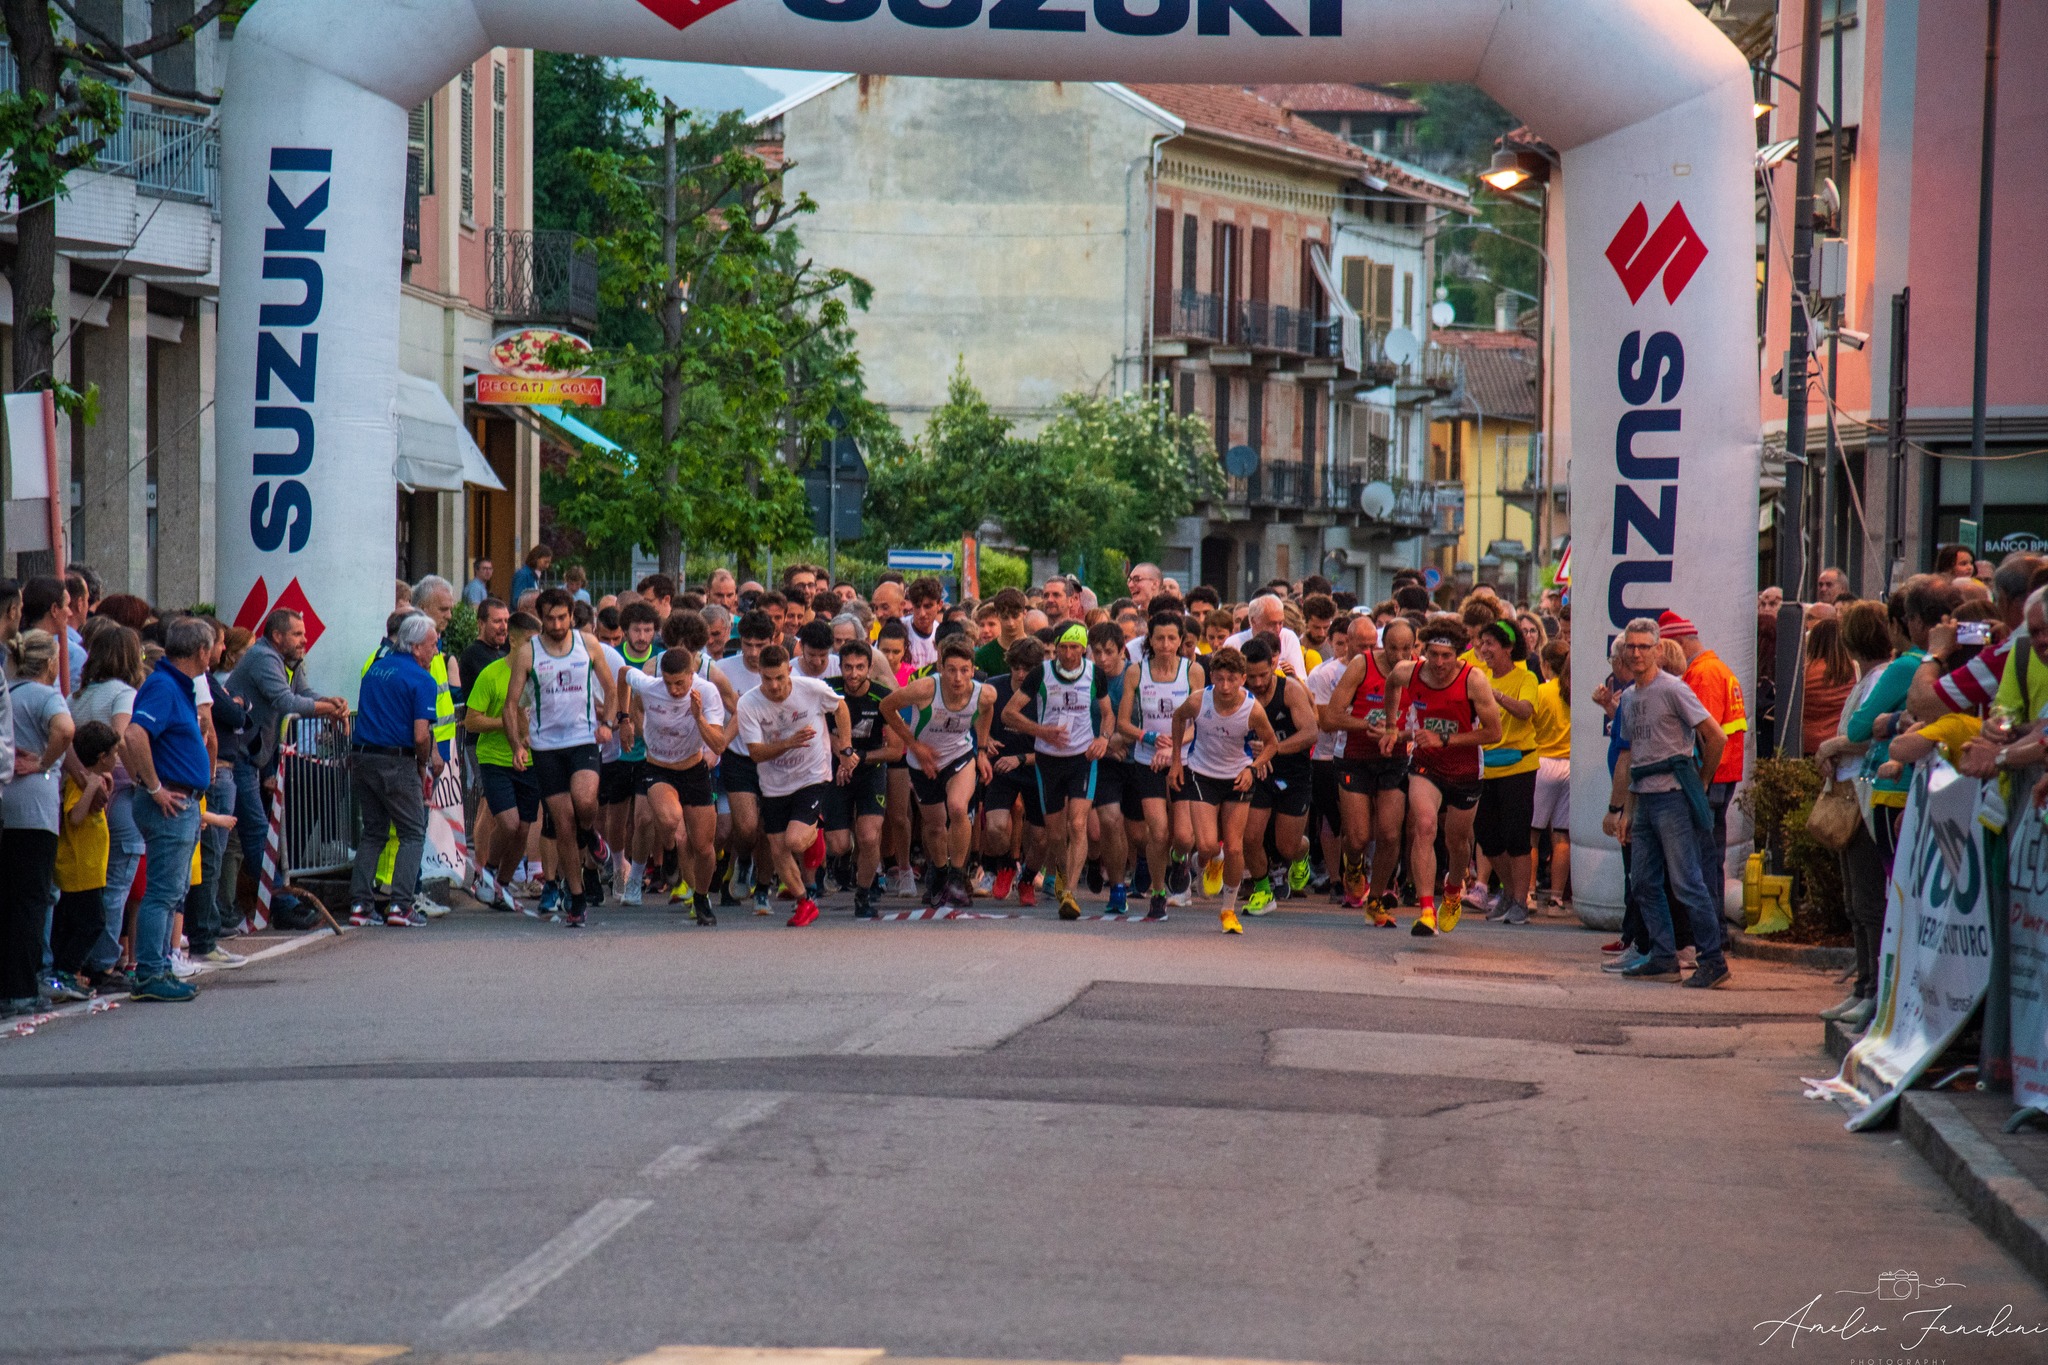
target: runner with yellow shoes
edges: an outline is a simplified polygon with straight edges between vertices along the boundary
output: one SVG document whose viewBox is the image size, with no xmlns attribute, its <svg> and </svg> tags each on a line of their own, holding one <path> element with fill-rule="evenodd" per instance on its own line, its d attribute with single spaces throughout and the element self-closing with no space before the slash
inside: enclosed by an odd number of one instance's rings
<svg viewBox="0 0 2048 1365">
<path fill-rule="evenodd" d="M 1397 742 L 1406 740 L 1414 757 L 1408 781 L 1408 867 L 1417 891 L 1420 911 L 1410 933 L 1421 938 L 1454 931 L 1461 914 L 1462 871 L 1470 862 L 1475 814 L 1481 795 L 1481 750 L 1501 738 L 1501 713 L 1485 671 L 1459 658 L 1469 639 L 1461 622 L 1449 619 L 1428 622 L 1419 630 L 1420 658 L 1396 666 L 1386 681 L 1386 714 L 1401 718 L 1400 730 L 1388 729 L 1378 737 L 1382 754 L 1391 754 Z M 1438 876 L 1434 843 L 1440 819 L 1445 834 L 1449 879 L 1440 911 L 1435 898 Z"/>
<path fill-rule="evenodd" d="M 1246 660 L 1238 650 L 1226 645 L 1206 658 L 1209 686 L 1191 696 L 1174 711 L 1170 741 L 1173 756 L 1168 785 L 1190 805 L 1197 850 L 1205 865 L 1204 894 L 1223 896 L 1218 915 L 1223 933 L 1244 932 L 1234 908 L 1244 868 L 1244 840 L 1254 782 L 1267 774 L 1277 742 L 1266 712 L 1245 687 Z M 1191 726 L 1194 740 L 1182 748 Z"/>
</svg>

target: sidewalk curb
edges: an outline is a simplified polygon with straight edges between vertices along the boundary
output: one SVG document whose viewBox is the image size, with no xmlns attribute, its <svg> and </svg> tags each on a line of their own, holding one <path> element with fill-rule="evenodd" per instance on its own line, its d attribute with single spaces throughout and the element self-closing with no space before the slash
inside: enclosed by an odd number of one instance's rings
<svg viewBox="0 0 2048 1365">
<path fill-rule="evenodd" d="M 1978 1225 L 2044 1284 L 2048 1284 L 2048 1193 L 2034 1186 L 1975 1127 L 1949 1099 L 1935 1092 L 1909 1091 L 1900 1098 L 1901 1135 L 1949 1185 Z"/>
<path fill-rule="evenodd" d="M 1853 947 L 1783 944 L 1737 932 L 1728 933 L 1725 950 L 1732 955 L 1822 970 L 1842 971 L 1855 965 Z"/>
<path fill-rule="evenodd" d="M 60 1019 L 108 1012 L 111 1008 L 129 1002 L 124 997 L 95 997 L 91 1000 L 70 1002 L 60 1008 L 26 1016 L 0 1027 L 0 1039 L 28 1037 L 41 1028 Z M 337 940 L 340 936 L 335 929 L 323 927 L 305 932 L 248 955 L 244 963 L 236 967 L 202 966 L 192 979 L 199 980 L 217 973 L 240 970 L 250 965 L 277 958 L 327 940 Z"/>
</svg>

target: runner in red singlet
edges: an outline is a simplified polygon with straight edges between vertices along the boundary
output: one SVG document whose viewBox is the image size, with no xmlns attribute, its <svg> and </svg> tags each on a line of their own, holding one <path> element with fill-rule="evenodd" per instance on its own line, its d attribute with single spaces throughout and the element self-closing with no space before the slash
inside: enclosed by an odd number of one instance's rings
<svg viewBox="0 0 2048 1365">
<path fill-rule="evenodd" d="M 1379 738 L 1382 753 L 1391 754 L 1398 738 L 1407 739 L 1413 756 L 1408 786 L 1408 866 L 1416 887 L 1421 911 L 1411 931 L 1418 938 L 1454 930 L 1459 920 L 1462 869 L 1469 865 L 1475 813 L 1481 792 L 1481 747 L 1499 740 L 1502 716 L 1485 673 L 1458 659 L 1468 640 L 1460 621 L 1430 621 L 1418 632 L 1421 658 L 1396 666 L 1387 681 L 1387 714 L 1400 719 L 1398 731 L 1390 729 Z M 1435 840 L 1440 819 L 1445 835 L 1450 882 L 1440 914 L 1435 905 L 1437 874 Z"/>
<path fill-rule="evenodd" d="M 1398 864 L 1405 811 L 1408 756 L 1404 742 L 1384 753 L 1378 741 L 1389 729 L 1385 698 L 1388 677 L 1416 655 L 1414 628 L 1404 619 L 1391 620 L 1375 642 L 1371 619 L 1359 617 L 1350 626 L 1354 653 L 1322 713 L 1323 726 L 1344 733 L 1338 757 L 1344 857 L 1343 877 L 1347 908 L 1365 908 L 1374 925 L 1393 927 L 1391 884 Z M 1369 878 L 1366 857 L 1368 845 L 1372 848 Z"/>
</svg>

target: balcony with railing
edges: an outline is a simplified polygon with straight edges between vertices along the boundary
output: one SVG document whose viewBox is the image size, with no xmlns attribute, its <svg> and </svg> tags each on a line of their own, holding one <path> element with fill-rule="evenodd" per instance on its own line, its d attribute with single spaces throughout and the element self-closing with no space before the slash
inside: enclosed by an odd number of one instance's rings
<svg viewBox="0 0 2048 1365">
<path fill-rule="evenodd" d="M 1185 289 L 1174 291 L 1162 316 L 1162 338 L 1206 342 L 1212 345 L 1303 357 L 1335 356 L 1339 349 L 1332 323 L 1309 310 L 1254 300 L 1228 301 L 1213 293 Z"/>
<path fill-rule="evenodd" d="M 424 157 L 417 151 L 408 151 L 403 227 L 403 260 L 414 264 L 421 259 L 421 203 L 425 173 Z"/>
<path fill-rule="evenodd" d="M 109 134 L 97 158 L 98 168 L 129 178 L 140 191 L 160 197 L 215 205 L 218 201 L 219 135 L 211 112 L 201 107 L 125 90 L 120 93 L 122 117 L 120 127 Z M 18 74 L 9 43 L 0 42 L 0 93 L 11 94 L 17 91 Z"/>
<path fill-rule="evenodd" d="M 577 241 L 575 232 L 492 228 L 486 231 L 489 311 L 501 320 L 513 322 L 554 322 L 593 327 L 597 320 L 598 266 L 594 249 Z"/>
</svg>

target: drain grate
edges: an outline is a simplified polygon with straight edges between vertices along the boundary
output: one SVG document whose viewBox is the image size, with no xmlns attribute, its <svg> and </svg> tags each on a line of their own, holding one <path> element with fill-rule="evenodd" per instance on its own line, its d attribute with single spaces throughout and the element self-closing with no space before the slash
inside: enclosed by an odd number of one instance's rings
<svg viewBox="0 0 2048 1365">
<path fill-rule="evenodd" d="M 1526 972 L 1482 970 L 1439 966 L 1413 966 L 1408 969 L 1411 974 L 1416 975 L 1496 981 L 1530 982 L 1549 985 L 1555 979 L 1547 974 Z"/>
</svg>

